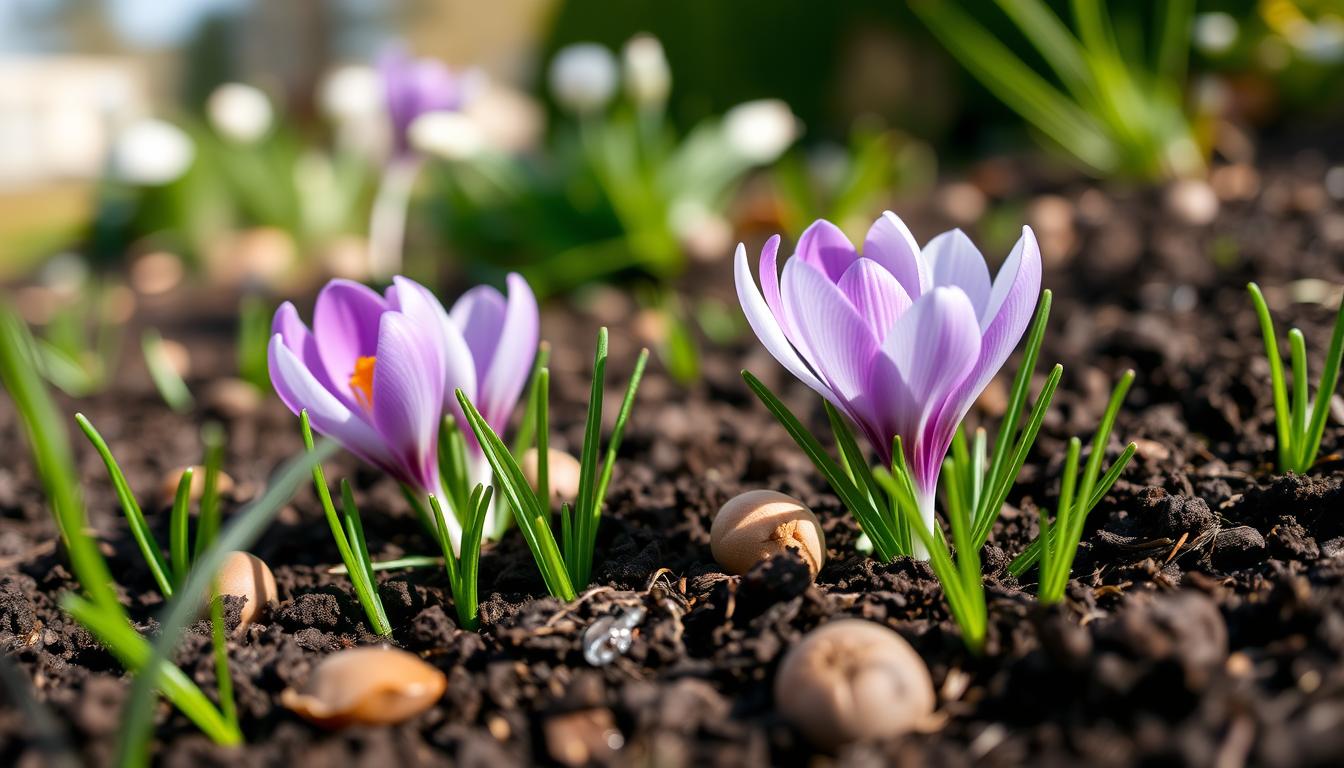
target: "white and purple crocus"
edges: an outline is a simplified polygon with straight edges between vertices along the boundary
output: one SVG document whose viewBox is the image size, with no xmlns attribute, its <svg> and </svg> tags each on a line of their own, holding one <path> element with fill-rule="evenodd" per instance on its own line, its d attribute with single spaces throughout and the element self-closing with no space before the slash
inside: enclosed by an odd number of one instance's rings
<svg viewBox="0 0 1344 768">
<path fill-rule="evenodd" d="M 504 429 L 525 385 L 538 344 L 539 323 L 536 299 L 523 277 L 509 274 L 507 298 L 489 285 L 467 291 L 448 312 L 428 288 L 404 277 L 396 277 L 384 295 L 351 280 L 331 280 L 317 296 L 311 331 L 302 321 L 293 303 L 286 302 L 276 311 L 268 353 L 271 380 L 282 401 L 297 415 L 306 408 L 314 430 L 331 438 L 363 460 L 387 473 L 419 495 L 444 495 L 437 460 L 439 430 L 445 414 L 453 414 L 460 424 L 467 424 L 454 393 L 460 387 L 496 431 Z M 490 470 L 469 430 L 464 433 L 471 458 L 470 483 L 490 483 Z M 456 547 L 461 527 L 450 513 L 446 521 Z"/>
<path fill-rule="evenodd" d="M 423 160 L 411 142 L 411 127 L 419 117 L 438 112 L 457 112 L 466 105 L 476 76 L 472 73 L 455 73 L 440 61 L 428 58 L 414 58 L 398 46 L 386 50 L 378 59 L 378 69 L 383 90 L 391 141 L 391 152 L 384 169 L 373 207 L 369 230 L 369 268 L 374 277 L 385 278 L 400 268 L 405 236 L 406 220 L 413 190 Z"/>
<path fill-rule="evenodd" d="M 893 437 L 900 435 L 924 522 L 932 529 L 939 472 L 955 433 L 968 410 L 1016 347 L 1034 312 L 1040 292 L 1041 258 L 1034 234 L 1027 226 L 993 282 L 982 254 L 959 229 L 940 234 L 921 250 L 901 219 L 888 211 L 870 227 L 861 253 L 834 224 L 820 219 L 805 231 L 780 274 L 777 264 L 779 236 L 772 237 L 762 250 L 758 289 L 743 245 L 738 246 L 735 258 L 736 287 L 745 315 L 762 344 L 794 376 L 821 395 L 858 426 L 884 465 L 891 464 Z"/>
</svg>

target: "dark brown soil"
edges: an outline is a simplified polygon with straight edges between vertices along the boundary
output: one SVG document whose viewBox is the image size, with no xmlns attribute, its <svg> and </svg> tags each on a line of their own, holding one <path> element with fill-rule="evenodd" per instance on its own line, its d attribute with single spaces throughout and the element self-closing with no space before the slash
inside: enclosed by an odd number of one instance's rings
<svg viewBox="0 0 1344 768">
<path fill-rule="evenodd" d="M 165 765 L 811 764 L 816 754 L 775 712 L 771 684 L 776 662 L 805 631 L 842 615 L 884 622 L 907 638 L 931 666 L 942 727 L 883 744 L 853 744 L 838 756 L 840 763 L 865 764 L 1338 765 L 1344 762 L 1344 428 L 1326 430 L 1324 460 L 1306 477 L 1276 477 L 1268 368 L 1244 290 L 1248 278 L 1265 286 L 1281 330 L 1296 322 L 1305 332 L 1316 368 L 1328 342 L 1337 291 L 1320 302 L 1294 302 L 1313 288 L 1305 279 L 1344 283 L 1344 215 L 1319 189 L 1319 174 L 1267 173 L 1259 194 L 1229 203 L 1207 229 L 1178 224 L 1154 194 L 1069 188 L 1054 191 L 1077 203 L 1077 255 L 1054 260 L 1045 284 L 1056 290 L 1043 364 L 1058 360 L 1067 367 L 1056 404 L 984 555 L 991 599 L 988 652 L 969 656 L 925 564 L 903 560 L 884 566 L 854 553 L 856 529 L 802 454 L 751 396 L 737 374 L 745 366 L 759 375 L 820 428 L 825 422 L 814 396 L 789 379 L 753 340 L 710 350 L 703 383 L 681 390 L 654 366 L 639 397 L 600 531 L 594 584 L 569 606 L 547 597 L 524 545 L 515 533 L 482 557 L 482 627 L 478 633 L 456 628 L 445 577 L 438 571 L 390 572 L 381 579 L 397 642 L 448 675 L 448 692 L 434 709 L 399 727 L 320 732 L 278 705 L 325 652 L 372 641 L 344 578 L 326 572 L 339 559 L 312 495 L 306 487 L 253 550 L 273 566 L 283 598 L 266 619 L 230 644 L 237 694 L 248 747 L 220 749 L 164 705 L 158 720 L 158 758 Z M 8 400 L 0 404 L 0 644 L 64 727 L 66 744 L 93 765 L 110 762 L 128 678 L 103 649 L 55 607 L 60 593 L 74 588 Z M 198 460 L 197 425 L 206 412 L 223 419 L 230 436 L 227 471 L 237 479 L 236 504 L 259 490 L 267 474 L 300 446 L 295 421 L 273 398 L 256 412 L 205 408 L 179 417 L 162 406 L 134 365 L 114 391 L 68 407 L 85 411 L 107 437 L 141 498 L 151 498 L 169 468 Z M 1112 456 L 1126 439 L 1138 440 L 1138 458 L 1090 519 L 1065 607 L 1042 611 L 1030 576 L 1021 585 L 1003 571 L 1010 556 L 1034 536 L 1037 504 L 1051 502 L 1069 435 L 1088 436 L 1123 368 L 1139 374 L 1117 427 Z M 741 579 L 722 574 L 707 543 L 711 516 L 732 495 L 752 487 L 793 493 L 819 513 L 830 559 L 814 585 L 788 560 L 768 562 Z M 554 344 L 556 445 L 578 447 L 593 328 L 612 324 L 612 386 L 622 382 L 638 343 L 625 329 L 631 308 L 616 294 L 599 294 L 580 311 L 550 307 L 542 334 Z M 148 631 L 159 603 L 95 453 L 78 446 L 90 515 L 135 619 Z M 432 551 L 394 485 L 344 458 L 329 470 L 354 479 L 375 559 Z M 229 301 L 195 297 L 147 309 L 169 336 L 188 341 L 206 378 L 229 371 Z M 584 663 L 580 638 L 593 618 L 643 604 L 648 613 L 628 654 L 602 669 Z M 0 764 L 45 764 L 31 724 L 8 696 L 0 712 Z M 214 684 L 208 639 L 201 624 L 184 638 L 180 661 L 201 683 Z M 943 228 L 938 211 L 911 214 L 921 240 Z M 726 264 L 699 291 L 732 297 Z"/>
</svg>

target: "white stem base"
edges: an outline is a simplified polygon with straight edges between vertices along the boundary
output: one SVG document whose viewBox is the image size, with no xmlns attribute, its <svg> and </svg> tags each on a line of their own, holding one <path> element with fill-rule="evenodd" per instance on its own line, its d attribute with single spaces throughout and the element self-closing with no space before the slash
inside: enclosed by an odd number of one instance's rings
<svg viewBox="0 0 1344 768">
<path fill-rule="evenodd" d="M 372 277 L 378 280 L 388 280 L 401 269 L 407 217 L 411 196 L 421 163 L 419 159 L 399 159 L 392 162 L 385 170 L 374 202 L 370 222 L 368 244 L 369 269 Z"/>
<path fill-rule="evenodd" d="M 928 491 L 916 490 L 916 497 L 921 519 L 927 531 L 935 536 L 935 502 L 936 492 L 932 490 Z M 912 533 L 912 557 L 919 560 L 929 560 L 930 553 L 917 535 Z"/>
</svg>

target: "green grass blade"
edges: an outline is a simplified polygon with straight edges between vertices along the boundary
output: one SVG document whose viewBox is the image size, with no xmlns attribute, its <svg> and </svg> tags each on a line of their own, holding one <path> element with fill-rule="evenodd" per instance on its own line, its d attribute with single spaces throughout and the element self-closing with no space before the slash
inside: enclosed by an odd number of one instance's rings
<svg viewBox="0 0 1344 768">
<path fill-rule="evenodd" d="M 1090 500 L 1093 494 L 1111 432 L 1120 408 L 1135 377 L 1134 370 L 1127 370 L 1113 388 L 1111 397 L 1101 422 L 1094 436 L 1091 454 L 1086 465 L 1078 493 L 1079 499 Z M 1087 510 L 1082 510 L 1082 514 L 1074 515 L 1070 514 L 1071 524 L 1066 530 L 1074 546 L 1080 541 Z"/>
<path fill-rule="evenodd" d="M 575 598 L 575 591 L 549 524 L 549 511 L 539 506 L 534 491 L 528 484 L 516 460 L 460 388 L 456 396 L 481 447 L 494 473 L 496 486 L 509 501 L 516 513 L 516 520 L 551 594 L 567 601 Z"/>
<path fill-rule="evenodd" d="M 179 413 L 189 412 L 194 405 L 194 400 L 186 384 L 171 363 L 163 346 L 163 340 L 157 331 L 150 329 L 145 331 L 142 337 L 142 349 L 147 369 L 158 392 L 171 409 Z"/>
<path fill-rule="evenodd" d="M 841 459 L 842 466 L 859 490 L 868 494 L 869 498 L 875 501 L 883 497 L 879 487 L 872 477 L 871 469 L 843 415 L 828 402 L 823 399 L 823 404 Z"/>
<path fill-rule="evenodd" d="M 883 561 L 890 561 L 901 555 L 908 554 L 909 550 L 900 547 L 892 524 L 851 480 L 825 451 L 816 439 L 772 392 L 750 372 L 743 370 L 742 375 L 748 386 L 810 459 L 820 474 L 825 478 L 841 501 L 858 520 L 859 524 L 872 541 L 876 552 Z"/>
<path fill-rule="evenodd" d="M 82 413 L 75 413 L 75 420 L 100 456 L 107 470 L 131 532 L 164 598 L 170 598 L 173 593 L 173 575 L 156 540 L 151 532 L 140 507 L 123 473 L 102 436 Z M 72 477 L 70 482 L 77 482 Z"/>
<path fill-rule="evenodd" d="M 1042 78 L 982 26 L 951 3 L 938 0 L 920 0 L 911 6 L 945 47 L 993 94 L 1047 136 L 1087 165 L 1102 173 L 1113 173 L 1119 166 L 1120 158 L 1115 148 L 1093 118 Z"/>
<path fill-rule="evenodd" d="M 1305 339 L 1300 329 L 1294 328 L 1289 331 L 1290 358 L 1293 377 L 1292 388 L 1292 399 L 1290 408 L 1291 420 L 1290 431 L 1292 438 L 1291 464 L 1289 468 L 1296 472 L 1303 472 L 1305 458 L 1304 454 L 1306 434 L 1306 413 L 1308 406 L 1308 374 L 1306 358 Z"/>
<path fill-rule="evenodd" d="M 318 499 L 356 595 L 374 632 L 381 636 L 390 636 L 392 631 L 370 574 L 370 569 L 360 552 L 356 550 L 347 534 L 346 527 L 336 509 L 330 494 L 324 472 L 319 461 L 313 464 L 311 475 Z M 306 409 L 300 413 L 300 426 L 306 453 L 311 456 L 317 453 Z"/>
<path fill-rule="evenodd" d="M 616 457 L 623 439 L 623 435 L 631 413 L 635 399 L 649 356 L 648 349 L 642 349 L 638 357 L 624 395 L 606 450 L 602 468 L 594 498 L 597 513 L 600 513 L 613 474 Z"/>
<path fill-rule="evenodd" d="M 1047 410 L 1062 377 L 1063 367 L 1057 364 L 1050 374 L 1037 398 L 1027 424 L 1013 450 L 1011 459 L 1006 468 L 999 470 L 997 483 L 988 496 L 989 501 L 975 521 L 975 539 L 982 546 L 987 540 L 1011 489 L 1025 463 L 1026 457 L 1035 441 Z"/>
<path fill-rule="evenodd" d="M 211 618 L 212 640 L 214 651 L 218 701 L 221 714 L 226 722 L 236 730 L 239 725 L 227 650 L 226 630 L 223 613 L 223 598 L 217 595 L 211 599 L 210 614 Z"/>
<path fill-rule="evenodd" d="M 550 346 L 548 342 L 543 341 L 539 344 L 530 375 L 523 415 L 510 450 L 519 462 L 524 452 L 532 446 L 535 435 L 536 411 L 538 404 L 538 378 L 542 369 L 547 367 L 550 355 Z M 495 522 L 490 537 L 498 541 L 513 523 L 513 510 L 505 498 L 496 498 L 495 503 Z"/>
<path fill-rule="evenodd" d="M 260 536 L 316 464 L 329 457 L 337 449 L 334 443 L 324 442 L 320 447 L 292 458 L 285 462 L 261 496 L 243 507 L 222 531 L 213 546 L 202 554 L 189 574 L 185 584 L 160 614 L 160 635 L 154 643 L 151 656 L 141 668 L 162 671 L 162 684 L 152 675 L 136 675 L 123 710 L 122 740 L 120 744 L 117 765 L 143 765 L 146 761 L 154 709 L 152 702 L 156 686 L 170 684 L 176 668 L 164 665 L 188 624 L 194 620 L 214 578 L 231 552 L 248 549 Z"/>
<path fill-rule="evenodd" d="M 190 566 L 190 555 L 188 547 L 190 491 L 195 469 L 189 467 L 181 474 L 170 513 L 170 556 L 173 572 L 176 578 L 175 586 L 180 587 L 185 580 Z"/>
<path fill-rule="evenodd" d="M 1080 100 L 1095 93 L 1095 85 L 1078 40 L 1054 12 L 1042 0 L 997 0 L 998 5 L 1011 19 L 1033 45 L 1076 99 Z"/>
<path fill-rule="evenodd" d="M 207 550 L 217 535 L 220 524 L 220 504 L 218 482 L 224 455 L 224 431 L 216 422 L 209 422 L 201 429 L 202 441 L 205 447 L 204 462 L 205 480 L 199 508 L 197 531 L 193 548 L 194 557 Z"/>
<path fill-rule="evenodd" d="M 1073 549 L 1070 545 L 1070 534 L 1076 512 L 1073 502 L 1078 479 L 1078 467 L 1081 449 L 1081 441 L 1076 436 L 1070 440 L 1062 481 L 1061 493 L 1057 501 L 1055 523 L 1051 530 L 1055 534 L 1054 538 L 1043 541 L 1042 557 L 1050 566 L 1049 572 L 1043 569 L 1038 590 L 1038 599 L 1047 604 L 1058 602 L 1067 583 L 1073 559 Z"/>
<path fill-rule="evenodd" d="M 155 657 L 152 645 L 134 630 L 124 617 L 101 609 L 89 601 L 68 593 L 62 600 L 62 608 L 88 630 L 111 652 L 126 669 L 134 673 L 136 681 L 148 681 L 148 690 L 152 693 L 157 684 L 164 696 L 210 738 L 220 745 L 235 745 L 242 742 L 242 735 L 223 715 L 200 689 L 181 669 Z M 137 759 L 121 759 L 117 765 L 147 765 L 143 750 Z M 151 720 L 152 702 L 146 699 L 139 720 Z M 157 675 L 150 672 L 157 667 Z"/>
<path fill-rule="evenodd" d="M 1317 457 L 1330 411 L 1330 402 L 1338 385 L 1342 358 L 1344 358 L 1344 299 L 1341 299 L 1327 356 L 1324 365 L 1322 378 L 1318 385 L 1302 455 L 1303 472 L 1314 464 Z"/>
<path fill-rule="evenodd" d="M 1258 285 L 1253 282 L 1247 284 L 1261 329 L 1266 355 L 1270 365 L 1277 434 L 1278 466 L 1281 472 L 1290 469 L 1293 447 L 1290 429 L 1291 419 L 1288 402 L 1288 392 L 1285 381 L 1282 360 L 1268 306 Z"/>
<path fill-rule="evenodd" d="M 1159 15 L 1158 43 L 1155 67 L 1157 77 L 1170 83 L 1183 83 L 1186 77 L 1195 7 L 1195 0 L 1167 0 L 1163 3 L 1164 9 Z"/>
<path fill-rule="evenodd" d="M 580 464 L 580 478 L 577 499 L 575 503 L 574 532 L 577 539 L 575 560 L 570 573 L 571 580 L 578 586 L 585 586 L 587 581 L 582 579 L 584 558 L 591 556 L 589 541 L 595 538 L 596 516 L 594 509 L 594 484 L 597 478 L 605 370 L 608 353 L 608 332 L 604 326 L 599 331 L 593 367 L 593 373 Z"/>
</svg>

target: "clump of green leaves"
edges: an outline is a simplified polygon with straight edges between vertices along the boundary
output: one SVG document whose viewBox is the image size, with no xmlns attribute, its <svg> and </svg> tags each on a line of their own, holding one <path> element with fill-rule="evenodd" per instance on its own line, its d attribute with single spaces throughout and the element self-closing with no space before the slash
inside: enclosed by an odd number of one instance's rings
<svg viewBox="0 0 1344 768">
<path fill-rule="evenodd" d="M 1042 0 L 995 0 L 1053 73 L 1057 84 L 1046 78 L 951 0 L 920 0 L 911 5 L 940 41 L 986 88 L 1048 138 L 1097 174 L 1154 180 L 1201 173 L 1205 166 L 1204 151 L 1196 140 L 1192 117 L 1186 114 L 1184 92 L 1195 0 L 1170 0 L 1161 4 L 1151 31 L 1144 29 L 1144 19 L 1134 10 L 1147 4 L 1126 4 L 1129 13 L 1113 22 L 1105 3 L 1095 0 L 1071 0 L 1072 29 Z"/>
<path fill-rule="evenodd" d="M 211 612 L 215 643 L 219 705 L 214 704 L 182 669 L 161 659 L 155 660 L 150 642 L 136 632 L 124 607 L 117 600 L 112 574 L 88 532 L 73 456 L 62 421 L 32 362 L 33 339 L 25 326 L 6 308 L 0 307 L 0 379 L 11 395 L 33 451 L 33 457 L 74 572 L 84 590 L 84 595 L 66 594 L 61 601 L 64 609 L 89 631 L 128 669 L 138 674 L 152 668 L 156 687 L 214 742 L 228 746 L 243 741 L 233 703 L 224 640 L 221 600 L 214 599 Z M 175 578 L 151 538 L 156 557 L 146 556 L 166 598 L 182 580 Z M 177 602 L 200 599 L 201 592 L 178 596 Z M 117 483 L 118 469 L 113 479 L 123 500 L 124 477 Z M 81 426 L 96 435 L 86 420 L 81 418 Z M 106 461 L 110 456 L 104 444 L 100 450 Z M 189 608 L 194 616 L 199 601 Z M 211 552 L 208 538 L 204 546 Z"/>
<path fill-rule="evenodd" d="M 549 414 L 549 369 L 542 367 L 536 380 L 538 389 L 533 413 L 538 465 L 537 488 L 533 489 L 528 483 L 517 460 L 461 390 L 456 395 L 494 474 L 494 484 L 514 511 L 514 517 L 536 561 L 549 593 L 567 601 L 576 598 L 575 587 L 589 584 L 597 530 L 620 443 L 648 357 L 648 349 L 640 351 L 603 458 L 599 462 L 602 407 L 608 342 L 607 328 L 599 330 L 580 466 L 579 494 L 572 507 L 566 502 L 560 508 L 561 532 L 559 543 L 552 529 L 548 472 Z"/>
<path fill-rule="evenodd" d="M 1134 379 L 1134 373 L 1131 369 L 1124 374 L 1114 387 L 1106 410 L 1094 437 L 1091 453 L 1080 478 L 1078 470 L 1082 442 L 1075 436 L 1069 443 L 1061 489 L 1053 521 L 1044 507 L 1040 512 L 1040 532 L 1033 544 L 1009 564 L 1009 573 L 1016 577 L 1024 573 L 1037 561 L 1040 565 L 1038 599 L 1046 605 L 1062 601 L 1088 515 L 1115 483 L 1138 447 L 1131 441 L 1103 477 L 1101 466 L 1112 429 L 1120 407 Z"/>
<path fill-rule="evenodd" d="M 1270 367 L 1276 422 L 1277 465 L 1280 472 L 1305 473 L 1315 464 L 1329 414 L 1329 404 L 1338 384 L 1341 362 L 1344 357 L 1344 300 L 1341 301 L 1329 349 L 1314 400 L 1309 400 L 1305 337 L 1299 329 L 1294 327 L 1289 333 L 1290 358 L 1292 369 L 1292 392 L 1290 396 L 1284 374 L 1281 352 L 1267 304 L 1259 286 L 1252 282 L 1247 287 L 1256 310 Z"/>
</svg>

